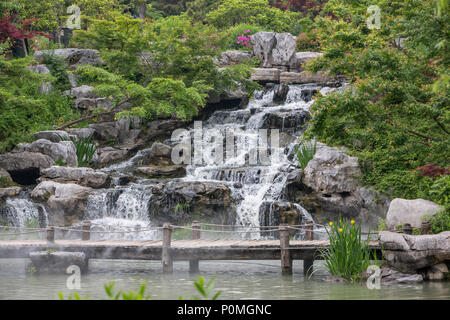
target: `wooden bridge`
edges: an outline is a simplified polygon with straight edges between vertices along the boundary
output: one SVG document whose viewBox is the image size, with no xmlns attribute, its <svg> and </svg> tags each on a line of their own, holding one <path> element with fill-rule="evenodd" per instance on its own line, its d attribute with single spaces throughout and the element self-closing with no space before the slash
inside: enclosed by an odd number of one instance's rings
<svg viewBox="0 0 450 320">
<path fill-rule="evenodd" d="M 307 240 L 290 240 L 290 232 L 297 228 L 283 224 L 278 227 L 261 231 L 262 232 L 279 232 L 281 240 L 259 240 L 219 239 L 213 240 L 201 239 L 201 226 L 197 221 L 193 223 L 192 228 L 178 227 L 192 230 L 192 240 L 172 240 L 172 233 L 175 228 L 169 224 L 164 224 L 163 228 L 154 228 L 162 230 L 162 240 L 90 240 L 90 222 L 85 222 L 81 230 L 74 230 L 82 233 L 82 240 L 54 240 L 55 227 L 46 228 L 47 240 L 0 240 L 0 258 L 28 258 L 31 252 L 48 250 L 74 252 L 83 252 L 88 259 L 119 259 L 142 260 L 161 260 L 164 274 L 173 272 L 173 261 L 186 260 L 190 262 L 190 272 L 199 272 L 199 260 L 280 260 L 282 274 L 292 274 L 292 259 L 304 260 L 304 274 L 311 273 L 313 261 L 323 259 L 321 252 L 329 246 L 329 240 L 313 240 L 313 224 L 305 225 L 305 236 Z M 371 241 L 369 247 L 380 259 L 381 251 L 377 241 Z"/>
</svg>

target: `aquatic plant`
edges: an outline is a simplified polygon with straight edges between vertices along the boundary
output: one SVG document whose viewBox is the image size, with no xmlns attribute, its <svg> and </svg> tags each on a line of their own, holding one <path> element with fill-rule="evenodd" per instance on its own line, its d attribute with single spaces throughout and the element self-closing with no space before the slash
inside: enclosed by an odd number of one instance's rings
<svg viewBox="0 0 450 320">
<path fill-rule="evenodd" d="M 316 141 L 312 142 L 305 142 L 296 148 L 296 152 L 300 167 L 304 170 L 309 162 L 311 160 L 312 160 L 316 152 L 317 146 L 317 145 Z"/>
<path fill-rule="evenodd" d="M 223 291 L 218 291 L 214 293 L 214 283 L 215 277 L 212 277 L 210 281 L 206 284 L 204 277 L 200 276 L 198 278 L 198 282 L 194 281 L 194 285 L 196 289 L 200 294 L 202 296 L 195 296 L 191 299 L 194 300 L 217 300 L 220 295 Z M 184 300 L 181 296 L 179 299 Z"/>
<path fill-rule="evenodd" d="M 369 248 L 370 237 L 365 240 L 362 239 L 360 224 L 356 225 L 354 220 L 349 221 L 340 219 L 338 223 L 329 222 L 330 227 L 327 231 L 330 243 L 329 249 L 324 249 L 322 252 L 325 262 L 326 267 L 331 274 L 345 278 L 353 281 L 361 277 L 361 273 L 366 270 L 369 265 L 373 264 L 377 264 L 376 256 L 372 254 Z"/>
</svg>

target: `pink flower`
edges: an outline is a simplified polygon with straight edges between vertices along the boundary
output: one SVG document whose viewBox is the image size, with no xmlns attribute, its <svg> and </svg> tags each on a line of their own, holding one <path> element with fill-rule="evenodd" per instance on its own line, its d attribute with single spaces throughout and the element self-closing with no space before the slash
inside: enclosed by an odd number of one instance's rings
<svg viewBox="0 0 450 320">
<path fill-rule="evenodd" d="M 182 38 L 186 39 L 188 37 L 186 35 L 182 35 Z"/>
<path fill-rule="evenodd" d="M 249 33 L 251 31 L 249 30 L 247 30 L 242 32 L 246 33 Z"/>
</svg>

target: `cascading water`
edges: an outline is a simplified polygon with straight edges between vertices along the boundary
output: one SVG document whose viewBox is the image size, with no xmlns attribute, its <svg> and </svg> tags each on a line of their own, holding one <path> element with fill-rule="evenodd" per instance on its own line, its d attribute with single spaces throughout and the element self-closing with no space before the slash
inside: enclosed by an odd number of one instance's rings
<svg viewBox="0 0 450 320">
<path fill-rule="evenodd" d="M 237 208 L 235 225 L 250 229 L 254 226 L 269 225 L 278 225 L 281 210 L 286 210 L 299 216 L 303 222 L 312 220 L 311 215 L 299 204 L 287 202 L 282 195 L 290 172 L 298 168 L 294 150 L 309 118 L 309 107 L 312 103 L 311 96 L 319 90 L 323 95 L 337 89 L 308 84 L 309 85 L 290 85 L 285 102 L 277 105 L 273 102 L 277 87 L 256 92 L 254 96 L 245 109 L 215 111 L 201 126 L 207 130 L 214 129 L 225 137 L 228 133 L 232 133 L 235 144 L 231 157 L 225 152 L 222 163 L 215 163 L 210 151 L 213 144 L 204 137 L 201 141 L 205 163 L 199 165 L 194 163 L 186 167 L 187 175 L 180 181 L 205 182 L 220 182 L 228 185 Z M 134 182 L 122 187 L 118 182 L 114 188 L 97 190 L 88 198 L 84 218 L 92 221 L 94 231 L 111 231 L 107 233 L 92 233 L 92 239 L 158 239 L 161 235 L 156 231 L 134 232 L 119 232 L 150 228 L 154 226 L 149 217 L 149 208 L 152 204 L 152 187 L 158 182 L 139 178 Z M 10 198 L 1 208 L 0 217 L 7 217 L 9 225 L 26 226 L 31 221 L 39 221 L 40 227 L 47 225 L 47 214 L 43 205 L 35 203 L 25 198 Z M 129 160 L 101 169 L 118 177 L 129 176 L 136 167 L 140 166 L 151 149 L 143 149 Z M 265 128 L 269 132 L 271 128 L 280 130 L 280 139 L 276 143 L 267 137 L 269 147 L 268 158 L 272 159 L 267 163 L 258 162 L 250 164 L 250 158 L 254 158 L 259 148 L 260 130 Z M 258 233 L 250 233 L 243 235 L 254 239 L 264 236 Z M 71 237 L 79 238 L 79 233 L 67 234 Z M 296 236 L 301 237 L 303 232 L 298 232 Z"/>
</svg>

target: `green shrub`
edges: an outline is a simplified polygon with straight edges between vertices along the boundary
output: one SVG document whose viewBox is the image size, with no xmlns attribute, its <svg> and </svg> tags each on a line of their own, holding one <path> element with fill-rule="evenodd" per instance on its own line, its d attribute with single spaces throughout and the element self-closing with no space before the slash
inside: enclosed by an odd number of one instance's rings
<svg viewBox="0 0 450 320">
<path fill-rule="evenodd" d="M 363 271 L 367 270 L 368 266 L 372 264 L 371 262 L 373 259 L 377 263 L 376 258 L 369 249 L 369 244 L 370 238 L 363 240 L 361 234 L 361 224 L 356 225 L 354 220 L 348 221 L 339 219 L 339 223 L 334 223 L 330 222 L 330 229 L 327 231 L 330 243 L 330 248 L 322 251 L 325 261 L 326 267 L 331 274 L 352 280 L 358 279 Z"/>
<path fill-rule="evenodd" d="M 257 25 L 261 27 L 266 31 L 285 32 L 289 32 L 297 35 L 300 27 L 299 19 L 301 14 L 289 11 L 283 11 L 277 8 L 270 7 L 267 0 L 224 0 L 217 9 L 208 13 L 205 20 L 210 24 L 223 29 L 241 24 L 248 24 Z"/>
<path fill-rule="evenodd" d="M 64 91 L 70 89 L 71 87 L 68 76 L 66 64 L 63 58 L 49 54 L 42 56 L 43 61 L 42 63 L 49 67 L 52 76 L 56 79 L 53 83 L 54 87 L 60 91 Z"/>
<path fill-rule="evenodd" d="M 317 146 L 317 145 L 316 141 L 312 142 L 312 141 L 308 142 L 305 142 L 296 148 L 296 152 L 300 167 L 304 170 L 309 162 L 309 161 L 313 159 L 316 152 Z"/>
<path fill-rule="evenodd" d="M 432 217 L 427 219 L 423 219 L 426 221 L 429 221 L 431 225 L 431 230 L 432 234 L 435 234 L 446 231 L 450 231 L 450 207 L 447 207 L 441 210 Z"/>
<path fill-rule="evenodd" d="M 314 32 L 314 28 L 311 32 L 304 32 L 299 35 L 296 39 L 296 50 L 299 51 L 318 51 L 320 47 L 320 43 L 319 42 L 315 37 L 317 36 L 315 30 Z"/>
</svg>

